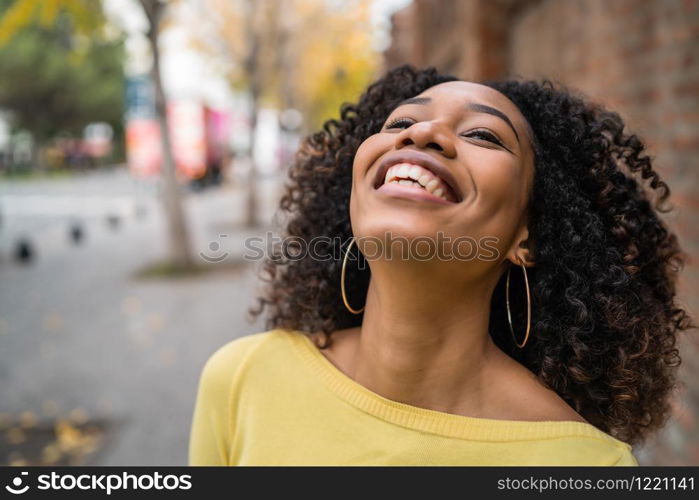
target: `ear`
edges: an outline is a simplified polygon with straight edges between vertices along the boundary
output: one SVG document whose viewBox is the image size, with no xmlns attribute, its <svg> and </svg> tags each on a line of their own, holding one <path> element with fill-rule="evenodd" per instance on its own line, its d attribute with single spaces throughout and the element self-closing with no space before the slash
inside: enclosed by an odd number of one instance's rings
<svg viewBox="0 0 699 500">
<path fill-rule="evenodd" d="M 519 267 L 523 262 L 526 267 L 533 267 L 535 263 L 534 258 L 534 247 L 533 242 L 529 238 L 529 232 L 527 226 L 522 226 L 522 227 L 514 240 L 513 246 L 506 255 L 506 258 Z"/>
</svg>

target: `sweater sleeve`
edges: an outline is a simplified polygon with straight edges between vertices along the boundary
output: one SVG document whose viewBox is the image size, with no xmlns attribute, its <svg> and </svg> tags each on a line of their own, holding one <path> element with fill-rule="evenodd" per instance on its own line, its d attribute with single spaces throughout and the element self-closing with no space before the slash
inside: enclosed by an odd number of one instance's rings
<svg viewBox="0 0 699 500">
<path fill-rule="evenodd" d="M 234 402 L 232 398 L 232 391 L 235 380 L 250 351 L 251 346 L 257 344 L 261 336 L 257 334 L 233 340 L 218 349 L 205 363 L 200 376 L 189 437 L 188 460 L 189 466 L 219 466 L 230 465 L 234 417 Z"/>
</svg>

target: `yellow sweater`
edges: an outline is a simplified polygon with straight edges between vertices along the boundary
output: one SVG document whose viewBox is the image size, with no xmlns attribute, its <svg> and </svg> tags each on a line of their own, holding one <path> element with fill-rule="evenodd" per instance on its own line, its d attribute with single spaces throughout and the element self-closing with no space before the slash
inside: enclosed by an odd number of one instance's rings
<svg viewBox="0 0 699 500">
<path fill-rule="evenodd" d="M 528 422 L 465 417 L 416 407 L 387 399 L 358 384 L 335 367 L 302 332 L 277 329 L 233 340 L 216 351 L 207 362 L 201 374 L 191 430 L 189 448 L 189 465 L 638 465 L 630 446 L 586 423 L 567 421 Z"/>
</svg>

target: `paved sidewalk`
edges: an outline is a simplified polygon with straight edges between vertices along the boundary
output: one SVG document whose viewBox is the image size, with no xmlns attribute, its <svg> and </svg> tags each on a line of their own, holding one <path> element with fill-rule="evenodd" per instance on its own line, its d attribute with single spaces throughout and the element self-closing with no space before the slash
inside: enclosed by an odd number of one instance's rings
<svg viewBox="0 0 699 500">
<path fill-rule="evenodd" d="M 244 319 L 247 308 L 254 303 L 256 280 L 252 265 L 232 266 L 235 255 L 242 254 L 242 240 L 253 233 L 242 231 L 239 224 L 243 200 L 242 192 L 229 189 L 190 194 L 187 198 L 187 215 L 191 223 L 194 254 L 210 251 L 210 243 L 226 233 L 226 244 L 222 248 L 232 254 L 213 271 L 184 279 L 137 280 L 133 278 L 138 269 L 165 256 L 167 240 L 160 205 L 152 195 L 141 199 L 146 214 L 125 216 L 114 229 L 100 216 L 84 220 L 86 239 L 80 247 L 70 244 L 63 223 L 35 224 L 37 260 L 25 267 L 11 261 L 6 251 L 0 255 L 0 413 L 6 418 L 29 412 L 39 420 L 32 425 L 49 425 L 56 417 L 71 415 L 107 423 L 105 438 L 96 453 L 88 456 L 87 465 L 186 465 L 187 440 L 199 373 L 206 359 L 220 346 L 234 338 L 262 330 L 261 323 L 250 324 Z M 7 223 L 0 232 L 7 250 L 9 234 Z M 0 203 L 12 196 L 6 189 L 0 193 Z M 267 212 L 274 208 L 271 197 L 266 203 Z M 0 463 L 8 463 L 12 458 L 0 455 Z M 8 225 L 17 228 L 17 220 Z"/>
</svg>

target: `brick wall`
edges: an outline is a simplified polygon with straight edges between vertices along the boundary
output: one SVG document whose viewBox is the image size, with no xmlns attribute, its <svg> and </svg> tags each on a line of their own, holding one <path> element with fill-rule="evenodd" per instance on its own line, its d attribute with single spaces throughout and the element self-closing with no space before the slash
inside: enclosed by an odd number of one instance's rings
<svg viewBox="0 0 699 500">
<path fill-rule="evenodd" d="M 630 129 L 646 139 L 655 167 L 670 185 L 673 203 L 678 209 L 666 218 L 678 234 L 682 245 L 690 259 L 679 283 L 680 301 L 699 321 L 699 0 L 567 0 L 414 0 L 413 4 L 400 13 L 402 25 L 395 24 L 396 38 L 385 59 L 388 68 L 407 61 L 420 66 L 435 65 L 439 69 L 472 81 L 511 76 L 534 78 L 544 76 L 561 82 L 620 112 Z M 691 332 L 679 343 L 683 359 L 680 375 L 683 387 L 674 399 L 675 414 L 655 440 L 634 451 L 643 464 L 699 464 L 699 345 L 697 332 Z"/>
</svg>

